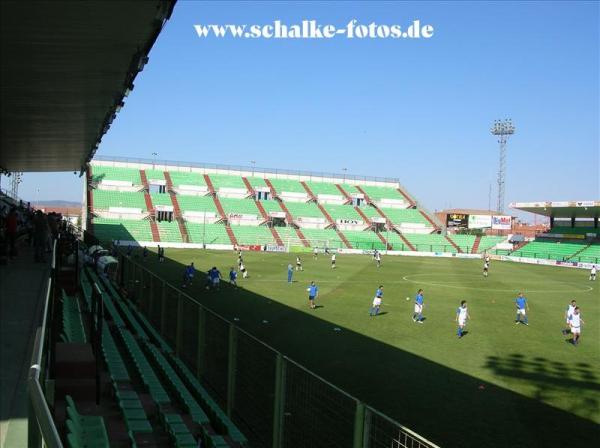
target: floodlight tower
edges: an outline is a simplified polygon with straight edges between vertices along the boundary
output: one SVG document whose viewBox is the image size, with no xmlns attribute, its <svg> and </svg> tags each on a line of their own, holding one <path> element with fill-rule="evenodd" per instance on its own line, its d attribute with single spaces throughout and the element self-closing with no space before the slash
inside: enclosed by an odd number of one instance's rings
<svg viewBox="0 0 600 448">
<path fill-rule="evenodd" d="M 10 195 L 14 200 L 18 199 L 18 195 L 19 185 L 22 183 L 23 179 L 23 173 L 21 172 L 13 172 L 11 178 L 11 188 Z"/>
<path fill-rule="evenodd" d="M 491 130 L 492 134 L 498 137 L 499 149 L 499 165 L 497 181 L 498 187 L 497 211 L 502 212 L 504 211 L 505 180 L 506 162 L 506 148 L 508 137 L 514 134 L 515 128 L 511 119 L 506 119 L 504 120 L 495 120 Z"/>
</svg>

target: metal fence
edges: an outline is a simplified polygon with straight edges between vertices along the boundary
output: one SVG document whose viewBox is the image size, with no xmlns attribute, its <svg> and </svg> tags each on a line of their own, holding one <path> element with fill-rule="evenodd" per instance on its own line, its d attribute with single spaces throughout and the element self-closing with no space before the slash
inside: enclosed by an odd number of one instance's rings
<svg viewBox="0 0 600 448">
<path fill-rule="evenodd" d="M 246 436 L 253 448 L 434 448 L 437 446 L 323 379 L 202 305 L 197 300 L 175 287 L 127 256 L 121 254 L 118 281 L 129 291 L 143 313 L 212 395 L 216 401 Z"/>
</svg>

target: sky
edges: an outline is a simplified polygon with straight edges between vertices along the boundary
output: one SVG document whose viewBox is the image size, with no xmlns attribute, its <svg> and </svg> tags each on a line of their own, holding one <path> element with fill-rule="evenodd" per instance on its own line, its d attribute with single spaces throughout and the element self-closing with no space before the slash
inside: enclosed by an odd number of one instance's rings
<svg viewBox="0 0 600 448">
<path fill-rule="evenodd" d="M 135 87 L 102 143 L 97 155 L 151 158 L 154 151 L 159 159 L 242 165 L 249 165 L 252 159 L 261 167 L 335 172 L 396 178 L 429 210 L 457 207 L 488 209 L 490 183 L 492 187 L 492 207 L 496 202 L 496 175 L 498 167 L 498 143 L 489 131 L 494 119 L 512 118 L 517 131 L 508 144 L 506 203 L 517 201 L 599 199 L 599 5 L 594 2 L 442 2 L 252 3 L 179 1 L 150 54 L 149 63 L 136 79 Z M 417 19 L 435 28 L 431 39 L 361 39 L 301 40 L 198 38 L 194 24 L 268 24 L 276 20 L 292 25 L 305 19 L 343 27 L 353 18 L 360 24 L 408 25 Z M 26 174 L 19 195 L 28 200 L 59 199 L 81 201 L 83 183 L 72 173 L 53 174 Z"/>
</svg>

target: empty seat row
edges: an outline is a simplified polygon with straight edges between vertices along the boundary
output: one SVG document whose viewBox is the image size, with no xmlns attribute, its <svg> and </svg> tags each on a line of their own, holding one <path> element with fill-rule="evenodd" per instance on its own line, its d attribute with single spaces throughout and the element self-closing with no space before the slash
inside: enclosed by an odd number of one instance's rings
<svg viewBox="0 0 600 448">
<path fill-rule="evenodd" d="M 115 240 L 122 241 L 153 241 L 151 228 L 149 220 L 145 219 L 140 219 L 136 220 L 132 219 L 116 219 L 96 217 L 93 220 L 94 235 L 101 241 L 111 241 Z"/>
<path fill-rule="evenodd" d="M 95 272 L 89 267 L 85 269 L 85 271 L 89 277 L 90 281 L 94 283 L 99 287 L 100 291 L 103 295 L 103 301 L 105 310 L 110 316 L 114 322 L 117 327 L 124 327 L 125 323 L 120 315 L 117 310 L 110 296 L 106 292 L 103 283 L 99 279 Z M 91 308 L 91 286 L 90 289 L 90 294 L 89 305 Z M 88 300 L 86 297 L 86 303 Z M 84 292 L 85 295 L 85 289 Z"/>
<path fill-rule="evenodd" d="M 210 424 L 209 418 L 174 370 L 158 348 L 146 340 L 145 347 L 151 357 L 154 361 L 162 375 L 166 379 L 172 390 L 173 395 L 177 397 L 187 412 L 191 415 L 194 422 L 200 425 L 206 425 Z"/>
<path fill-rule="evenodd" d="M 98 165 L 94 165 L 91 167 L 92 175 L 92 179 L 97 182 L 101 182 L 105 180 L 109 181 L 110 180 L 130 182 L 134 185 L 141 185 L 140 171 L 139 169 L 116 167 Z"/>
<path fill-rule="evenodd" d="M 66 294 L 64 290 L 62 290 L 62 316 L 63 332 L 61 337 L 64 342 L 73 343 L 86 343 L 86 337 L 80 308 L 78 299 L 75 297 L 71 297 Z"/>
<path fill-rule="evenodd" d="M 118 328 L 119 333 L 142 381 L 155 403 L 159 405 L 170 403 L 170 399 L 168 394 L 163 387 L 160 381 L 156 375 L 152 367 L 133 336 L 127 328 Z"/>
<path fill-rule="evenodd" d="M 182 238 L 178 223 L 175 221 L 158 221 L 157 224 L 161 242 L 182 242 Z"/>
<path fill-rule="evenodd" d="M 222 410 L 206 390 L 200 383 L 194 374 L 189 369 L 182 360 L 174 355 L 170 355 L 172 361 L 177 371 L 190 387 L 203 406 L 207 411 L 213 425 L 217 432 L 226 434 L 235 442 L 244 446 L 248 443 L 246 438 L 237 427 Z"/>
<path fill-rule="evenodd" d="M 81 415 L 78 411 L 74 401 L 71 396 L 67 395 L 66 400 L 67 422 L 66 420 L 67 432 L 67 446 L 70 448 L 110 448 L 108 436 L 102 416 L 95 416 Z"/>
<path fill-rule="evenodd" d="M 203 175 L 199 173 L 191 172 L 173 171 L 168 171 L 173 185 L 175 187 L 182 185 L 207 186 Z"/>
<path fill-rule="evenodd" d="M 140 312 L 136 308 L 130 301 L 125 301 L 126 305 L 130 308 L 132 312 L 150 337 L 153 342 L 164 352 L 168 353 L 172 353 L 173 351 L 169 344 L 165 340 L 148 320 L 144 314 Z"/>
<path fill-rule="evenodd" d="M 186 226 L 190 239 L 192 243 L 217 244 L 232 244 L 224 224 L 208 224 L 187 222 Z"/>
<path fill-rule="evenodd" d="M 146 205 L 143 192 L 130 192 L 110 190 L 96 189 L 93 192 L 94 209 L 107 209 L 111 207 L 133 208 L 146 210 Z"/>
</svg>

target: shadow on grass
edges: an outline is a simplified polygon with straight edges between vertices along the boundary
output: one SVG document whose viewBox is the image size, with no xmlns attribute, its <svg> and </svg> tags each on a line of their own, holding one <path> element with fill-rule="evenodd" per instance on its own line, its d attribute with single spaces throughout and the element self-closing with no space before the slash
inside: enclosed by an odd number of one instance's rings
<svg viewBox="0 0 600 448">
<path fill-rule="evenodd" d="M 530 382 L 537 390 L 535 400 L 500 387 L 483 383 L 480 379 L 462 373 L 343 327 L 333 331 L 334 324 L 320 319 L 317 314 L 308 314 L 244 289 L 243 284 L 234 289 L 224 284 L 221 293 L 209 293 L 202 289 L 204 273 L 198 273 L 199 280 L 185 291 L 209 309 L 213 310 L 248 332 L 369 405 L 385 413 L 409 428 L 444 447 L 507 447 L 592 446 L 598 434 L 598 425 L 592 421 L 541 402 L 553 391 L 562 388 L 581 394 L 580 404 L 590 418 L 597 418 L 598 402 L 585 396 L 587 390 L 598 390 L 597 376 L 586 364 L 571 366 L 560 365 L 544 359 L 527 360 L 517 354 L 505 359 L 488 357 L 487 368 L 499 376 L 519 378 Z M 288 386 L 284 427 L 285 447 L 346 447 L 350 441 L 353 415 L 318 387 L 299 384 L 296 392 Z M 227 365 L 227 330 L 210 331 L 210 343 L 220 348 L 214 353 L 218 360 L 197 359 L 198 347 L 194 324 L 190 322 L 182 358 L 194 369 L 205 370 L 200 379 L 217 395 L 220 403 L 225 403 L 226 390 L 222 374 Z M 253 446 L 270 446 L 270 439 L 260 432 L 268 432 L 271 428 L 266 423 L 260 431 L 255 427 L 272 416 L 272 386 L 257 383 L 247 392 L 266 407 L 254 416 L 237 415 L 237 421 L 244 420 Z M 184 265 L 170 259 L 159 265 L 152 254 L 145 266 L 175 285 L 179 285 Z M 393 436 L 377 437 L 377 427 L 367 436 L 373 447 L 395 446 Z M 171 310 L 176 302 L 166 305 L 166 317 L 155 311 L 150 316 L 154 323 L 164 319 L 172 321 L 176 313 Z M 149 307 L 144 303 L 153 293 L 146 290 L 137 297 L 142 309 Z M 266 365 L 264 372 L 269 372 L 273 365 L 270 360 L 259 361 Z M 219 375 L 209 372 L 215 365 L 221 370 Z M 270 381 L 273 375 L 267 374 L 265 381 Z M 167 328 L 177 325 L 170 321 Z"/>
<path fill-rule="evenodd" d="M 597 415 L 600 410 L 598 401 L 586 395 L 587 391 L 600 391 L 600 385 L 598 381 L 598 372 L 594 372 L 589 364 L 582 362 L 576 362 L 569 364 L 554 361 L 541 357 L 529 359 L 520 354 L 512 354 L 507 357 L 501 358 L 494 356 L 488 357 L 486 367 L 497 375 L 526 381 L 536 387 L 535 396 L 538 400 L 548 400 L 557 392 L 567 389 L 573 394 L 574 402 L 571 409 L 585 415 L 590 419 Z M 595 434 L 600 435 L 598 427 Z"/>
</svg>

